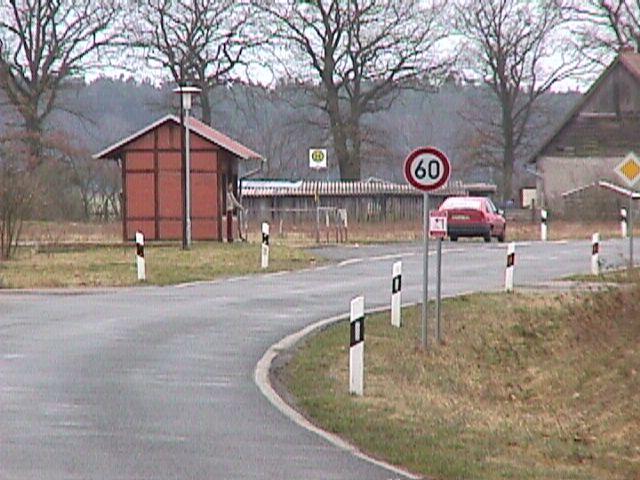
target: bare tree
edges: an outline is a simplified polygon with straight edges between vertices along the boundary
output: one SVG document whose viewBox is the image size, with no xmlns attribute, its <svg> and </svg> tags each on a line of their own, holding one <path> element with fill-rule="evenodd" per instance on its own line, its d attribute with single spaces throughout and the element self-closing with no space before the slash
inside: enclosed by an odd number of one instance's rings
<svg viewBox="0 0 640 480">
<path fill-rule="evenodd" d="M 21 235 L 23 222 L 28 215 L 38 191 L 37 176 L 26 173 L 30 154 L 25 147 L 25 143 L 15 140 L 20 138 L 20 132 L 13 132 L 0 140 L 0 260 L 10 259 L 16 250 Z"/>
<path fill-rule="evenodd" d="M 356 180 L 361 178 L 362 147 L 363 141 L 362 120 L 366 115 L 389 109 L 400 89 L 421 79 L 429 81 L 446 64 L 438 58 L 436 46 L 444 35 L 439 23 L 443 10 L 443 2 L 416 0 L 253 0 L 254 5 L 270 16 L 271 35 L 279 42 L 273 49 L 282 61 L 280 66 L 291 78 L 318 86 L 318 103 L 327 116 L 334 149 L 339 165 L 342 180 Z"/>
<path fill-rule="evenodd" d="M 202 90 L 200 97 L 202 112 L 202 119 L 206 124 L 211 124 L 211 114 L 210 93 L 215 87 L 232 79 L 235 72 L 239 67 L 247 64 L 247 54 L 250 49 L 261 43 L 253 27 L 255 19 L 249 7 L 242 2 L 231 0 L 140 0 L 138 4 L 138 15 L 132 28 L 132 44 L 142 48 L 146 58 L 169 72 L 175 82 L 188 80 L 195 81 Z"/>
<path fill-rule="evenodd" d="M 118 0 L 8 0 L 0 4 L 0 87 L 5 93 L 11 106 L 17 111 L 22 121 L 35 162 L 40 162 L 40 140 L 45 128 L 45 121 L 57 104 L 58 97 L 67 80 L 82 73 L 85 69 L 95 65 L 99 61 L 97 54 L 102 48 L 112 44 L 118 33 L 118 28 L 114 23 L 119 13 Z"/>
<path fill-rule="evenodd" d="M 121 168 L 115 161 L 102 161 L 97 165 L 98 173 L 94 179 L 95 186 L 100 200 L 100 204 L 94 213 L 97 219 L 107 222 L 112 218 L 117 218 L 121 216 L 121 195 L 122 191 L 121 178 Z"/>
<path fill-rule="evenodd" d="M 465 47 L 467 66 L 477 73 L 491 90 L 495 108 L 482 107 L 471 119 L 479 133 L 478 137 L 486 140 L 483 150 L 494 154 L 502 179 L 500 189 L 503 201 L 512 198 L 514 165 L 518 156 L 522 152 L 534 109 L 541 96 L 560 82 L 578 73 L 583 61 L 576 53 L 576 47 L 561 35 L 567 30 L 560 0 L 544 0 L 536 3 L 525 0 L 490 0 L 482 1 L 464 0 L 456 4 L 456 27 L 466 40 Z"/>
<path fill-rule="evenodd" d="M 228 100 L 232 100 L 230 108 L 233 112 L 230 116 L 236 117 L 233 133 L 257 151 L 264 155 L 267 160 L 260 175 L 273 178 L 299 178 L 308 167 L 306 155 L 310 145 L 322 145 L 327 131 L 308 126 L 320 112 L 309 107 L 306 88 L 284 82 L 271 89 L 263 86 L 237 83 L 223 95 Z"/>
<path fill-rule="evenodd" d="M 583 52 L 591 58 L 594 62 L 602 64 L 608 61 L 611 53 L 617 52 L 624 47 L 630 47 L 640 52 L 640 0 L 575 0 L 566 6 L 566 12 L 576 23 L 575 31 L 583 48 Z"/>
</svg>

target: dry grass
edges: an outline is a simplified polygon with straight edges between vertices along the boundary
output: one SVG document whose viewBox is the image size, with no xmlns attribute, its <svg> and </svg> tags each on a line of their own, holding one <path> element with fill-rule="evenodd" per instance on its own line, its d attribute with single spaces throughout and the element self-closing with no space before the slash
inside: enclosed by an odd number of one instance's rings
<svg viewBox="0 0 640 480">
<path fill-rule="evenodd" d="M 598 232 L 602 238 L 620 237 L 620 224 L 616 222 L 595 221 L 591 222 L 573 222 L 561 220 L 557 220 L 548 223 L 548 230 L 547 234 L 549 240 L 586 239 L 590 239 L 592 234 Z M 507 230 L 507 241 L 536 240 L 540 239 L 540 223 L 518 222 L 513 221 L 508 223 Z"/>
<path fill-rule="evenodd" d="M 588 294 L 559 294 L 552 297 L 529 294 L 472 295 L 445 302 L 447 343 L 425 354 L 417 349 L 419 309 L 404 310 L 404 329 L 390 328 L 387 314 L 367 317 L 365 398 L 354 398 L 346 394 L 348 379 L 347 326 L 343 324 L 313 338 L 289 366 L 285 376 L 301 407 L 325 427 L 349 438 L 369 452 L 417 472 L 438 478 L 633 479 L 640 479 L 640 351 L 636 348 L 640 339 L 640 308 L 637 301 L 640 289 L 637 284 L 631 289 Z"/>
<path fill-rule="evenodd" d="M 21 241 L 31 244 L 81 243 L 119 243 L 122 239 L 122 222 L 98 223 L 68 222 L 39 222 L 31 221 L 24 223 Z"/>
<path fill-rule="evenodd" d="M 135 245 L 99 245 L 89 246 L 85 244 L 81 246 L 71 245 L 60 245 L 43 250 L 35 247 L 25 247 L 20 249 L 16 258 L 9 261 L 0 262 L 0 288 L 87 287 L 123 286 L 138 285 Z M 202 280 L 212 280 L 218 278 L 262 272 L 260 264 L 261 247 L 259 243 L 242 243 L 196 242 L 190 251 L 183 251 L 179 243 L 155 243 L 145 246 L 147 280 L 145 284 L 163 285 Z M 315 257 L 302 250 L 275 243 L 270 252 L 269 271 L 297 269 L 317 264 Z"/>
</svg>

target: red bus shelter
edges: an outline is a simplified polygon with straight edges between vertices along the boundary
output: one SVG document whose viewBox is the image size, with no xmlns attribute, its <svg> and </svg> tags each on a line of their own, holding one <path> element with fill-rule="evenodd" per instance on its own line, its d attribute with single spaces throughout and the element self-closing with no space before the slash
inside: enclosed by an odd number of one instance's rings
<svg viewBox="0 0 640 480">
<path fill-rule="evenodd" d="M 181 131 L 180 119 L 173 115 L 168 115 L 95 154 L 93 158 L 118 160 L 122 171 L 122 227 L 124 240 L 133 239 L 137 230 L 142 231 L 148 240 L 169 240 L 180 239 L 182 235 L 184 181 L 182 176 Z M 237 189 L 238 167 L 240 161 L 264 160 L 262 156 L 220 132 L 190 116 L 189 121 L 190 139 L 191 222 L 193 240 L 223 240 L 223 217 L 226 213 L 226 186 L 230 181 Z"/>
</svg>

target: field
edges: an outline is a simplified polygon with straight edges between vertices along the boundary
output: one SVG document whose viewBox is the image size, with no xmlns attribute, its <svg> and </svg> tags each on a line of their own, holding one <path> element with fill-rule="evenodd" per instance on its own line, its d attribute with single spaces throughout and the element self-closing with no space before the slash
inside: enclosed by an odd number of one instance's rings
<svg viewBox="0 0 640 480">
<path fill-rule="evenodd" d="M 418 349 L 420 308 L 404 309 L 402 330 L 390 327 L 388 313 L 366 317 L 365 396 L 360 398 L 348 395 L 348 326 L 344 323 L 327 329 L 301 345 L 288 365 L 276 373 L 296 399 L 297 406 L 317 424 L 352 441 L 366 452 L 434 479 L 640 479 L 640 356 L 637 346 L 640 339 L 640 307 L 636 300 L 640 292 L 637 274 L 631 287 L 596 292 L 545 294 L 489 294 L 465 296 L 445 301 L 446 342 L 425 353 Z"/>
<path fill-rule="evenodd" d="M 41 245 L 65 243 L 82 243 L 117 244 L 121 242 L 121 226 L 120 222 L 104 223 L 43 222 L 26 222 L 21 240 L 31 245 Z M 348 231 L 348 241 L 352 243 L 360 243 L 421 240 L 422 236 L 421 221 L 399 221 L 391 222 L 350 223 Z M 588 238 L 595 232 L 600 232 L 602 238 L 615 237 L 619 236 L 620 227 L 618 222 L 572 222 L 558 220 L 548 223 L 548 240 Z M 284 224 L 281 234 L 277 223 L 271 226 L 271 238 L 296 246 L 314 245 L 316 235 L 315 224 L 310 223 Z M 540 227 L 537 222 L 523 221 L 509 221 L 507 229 L 507 241 L 540 239 Z M 321 227 L 320 238 L 321 243 L 335 243 L 335 230 L 331 228 L 327 229 L 323 223 Z M 249 224 L 249 241 L 260 241 L 260 225 L 255 221 Z"/>
<path fill-rule="evenodd" d="M 358 223 L 349 224 L 348 240 L 352 243 L 392 242 L 397 241 L 416 241 L 422 239 L 422 222 L 397 221 L 399 222 L 380 222 Z M 620 233 L 620 227 L 618 222 L 572 222 L 557 220 L 548 224 L 548 237 L 549 241 L 571 239 L 590 239 L 593 233 L 599 232 L 602 238 L 618 237 Z M 508 223 L 506 241 L 540 240 L 540 226 L 538 222 L 522 221 L 510 221 Z M 305 245 L 315 242 L 315 225 L 309 223 L 303 224 L 284 225 L 282 238 L 288 241 L 298 242 Z M 319 236 L 322 243 L 335 243 L 335 230 L 326 229 L 323 225 Z M 277 225 L 271 227 L 272 235 L 279 238 Z M 258 234 L 257 226 L 252 227 L 252 236 Z M 460 241 L 468 241 L 466 238 Z"/>
</svg>

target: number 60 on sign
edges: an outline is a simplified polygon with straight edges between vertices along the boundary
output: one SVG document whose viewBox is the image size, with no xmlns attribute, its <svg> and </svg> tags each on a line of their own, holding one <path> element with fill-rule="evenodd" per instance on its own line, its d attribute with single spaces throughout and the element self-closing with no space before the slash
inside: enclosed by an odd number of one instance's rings
<svg viewBox="0 0 640 480">
<path fill-rule="evenodd" d="M 420 147 L 411 152 L 404 162 L 404 174 L 406 181 L 419 190 L 426 191 L 434 190 L 442 186 L 448 181 L 450 174 L 450 164 L 448 158 L 439 150 L 433 147 Z"/>
</svg>

